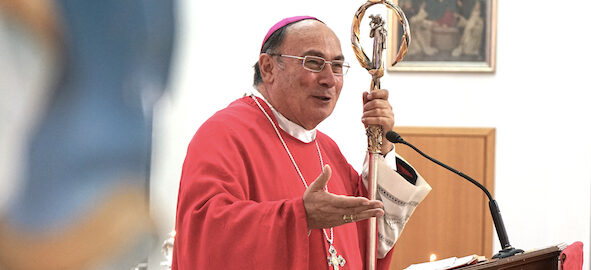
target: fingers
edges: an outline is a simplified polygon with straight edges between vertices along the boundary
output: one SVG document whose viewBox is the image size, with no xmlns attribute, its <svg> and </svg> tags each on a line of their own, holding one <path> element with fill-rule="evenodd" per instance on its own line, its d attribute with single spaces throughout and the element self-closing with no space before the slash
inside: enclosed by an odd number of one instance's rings
<svg viewBox="0 0 591 270">
<path fill-rule="evenodd" d="M 367 204 L 361 205 L 363 206 L 347 207 L 343 207 L 340 209 L 344 212 L 347 212 L 351 214 L 355 214 L 374 209 L 380 209 L 380 211 L 383 207 L 383 203 L 381 201 L 373 200 L 372 201 L 368 200 Z"/>
<path fill-rule="evenodd" d="M 364 197 L 356 197 L 339 195 L 323 192 L 323 199 L 317 198 L 322 201 L 319 203 L 311 203 L 306 206 L 305 202 L 308 221 L 308 225 L 310 229 L 323 228 L 327 228 L 342 225 L 349 222 L 364 220 L 371 217 L 381 216 L 384 214 L 383 209 L 383 203 L 376 200 L 369 200 Z M 345 215 L 350 218 L 344 219 Z"/>
<path fill-rule="evenodd" d="M 375 200 L 370 200 L 364 197 L 358 197 L 333 194 L 325 191 L 325 187 L 330 179 L 332 173 L 329 165 L 325 165 L 322 172 L 315 181 L 311 183 L 306 191 L 304 192 L 303 199 L 309 229 L 328 228 L 345 224 L 346 222 L 350 222 L 362 220 L 375 216 L 379 216 L 383 215 L 383 206 L 382 202 Z M 345 219 L 346 214 L 348 218 Z"/>
<path fill-rule="evenodd" d="M 370 101 L 376 99 L 380 99 L 387 100 L 389 96 L 389 94 L 388 90 L 384 89 L 376 89 L 378 90 L 373 90 L 369 92 L 364 92 L 363 96 L 364 98 L 364 103 L 365 105 L 366 101 Z"/>
<path fill-rule="evenodd" d="M 384 210 L 382 209 L 371 209 L 353 214 L 344 214 L 342 218 L 343 220 L 343 224 L 347 223 L 360 221 L 368 219 L 374 217 L 379 217 L 384 215 Z"/>
<path fill-rule="evenodd" d="M 308 188 L 308 190 L 313 191 L 319 191 L 324 190 L 325 187 L 330 179 L 331 175 L 331 169 L 329 165 L 328 164 L 323 167 L 322 173 L 312 182 Z"/>
<path fill-rule="evenodd" d="M 379 109 L 389 111 L 393 110 L 388 100 L 382 99 L 374 99 L 372 100 L 368 100 L 364 103 L 363 107 L 363 111 L 365 112 L 374 110 Z"/>
<path fill-rule="evenodd" d="M 378 209 L 384 207 L 381 201 L 371 201 L 364 197 L 360 197 L 337 195 L 323 191 L 315 193 L 318 195 L 311 198 L 313 200 L 308 200 L 308 205 L 310 205 L 314 211 L 314 213 L 320 213 L 320 215 L 339 215 L 363 212 L 370 209 Z"/>
<path fill-rule="evenodd" d="M 363 109 L 364 113 L 369 111 L 378 110 L 382 112 L 392 111 L 392 108 L 388 100 L 389 95 L 387 90 L 379 89 L 381 90 L 376 90 L 369 92 L 363 92 Z"/>
<path fill-rule="evenodd" d="M 377 125 L 381 126 L 385 130 L 389 130 L 393 129 L 394 123 L 394 114 L 391 106 L 387 99 L 388 99 L 389 94 L 388 90 L 381 89 L 368 92 L 363 92 L 363 103 L 364 101 L 363 109 L 362 122 L 365 126 L 372 125 Z"/>
<path fill-rule="evenodd" d="M 373 111 L 369 112 L 364 112 L 364 113 L 361 120 L 362 122 L 365 126 L 372 125 L 378 125 L 382 127 L 385 131 L 392 130 L 394 125 L 394 116 L 392 112 L 386 112 L 388 111 L 383 112 L 377 111 Z"/>
<path fill-rule="evenodd" d="M 363 209 L 366 208 L 380 208 L 384 205 L 379 201 L 375 200 L 371 201 L 364 197 L 360 197 L 340 195 L 330 194 L 329 200 L 328 200 L 331 206 L 335 207 L 336 211 L 343 210 L 354 210 L 357 208 Z"/>
</svg>

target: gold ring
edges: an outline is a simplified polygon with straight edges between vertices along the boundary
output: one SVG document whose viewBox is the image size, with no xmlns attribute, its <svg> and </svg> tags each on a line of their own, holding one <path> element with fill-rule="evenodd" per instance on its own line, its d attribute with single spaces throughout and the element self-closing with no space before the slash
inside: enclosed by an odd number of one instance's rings
<svg viewBox="0 0 591 270">
<path fill-rule="evenodd" d="M 353 215 L 343 215 L 343 219 L 345 223 L 353 222 L 354 218 Z"/>
</svg>

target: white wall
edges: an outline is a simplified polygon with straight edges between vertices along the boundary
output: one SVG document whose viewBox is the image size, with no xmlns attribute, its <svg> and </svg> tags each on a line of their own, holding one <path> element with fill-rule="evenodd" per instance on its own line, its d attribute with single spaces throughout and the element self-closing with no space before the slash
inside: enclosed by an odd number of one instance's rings
<svg viewBox="0 0 591 270">
<path fill-rule="evenodd" d="M 493 74 L 407 73 L 387 73 L 382 80 L 382 86 L 392 91 L 390 101 L 394 107 L 397 125 L 420 126 L 493 127 L 497 129 L 495 191 L 512 245 L 526 250 L 548 246 L 563 242 L 583 241 L 585 245 L 585 269 L 589 269 L 591 168 L 591 116 L 589 76 L 591 57 L 587 44 L 591 2 L 571 0 L 559 1 L 523 0 L 519 1 L 500 1 L 498 11 L 497 71 Z M 181 168 L 188 142 L 200 124 L 212 114 L 251 89 L 252 65 L 257 59 L 262 38 L 271 25 L 283 17 L 306 14 L 319 17 L 333 29 L 341 39 L 343 52 L 354 67 L 346 77 L 340 101 L 333 115 L 318 127 L 337 141 L 350 163 L 359 168 L 365 147 L 365 136 L 360 120 L 361 92 L 369 87 L 370 76 L 357 63 L 349 43 L 351 21 L 356 10 L 364 1 L 324 0 L 273 1 L 269 0 L 237 1 L 205 1 L 183 0 L 179 4 L 180 29 L 170 95 L 162 100 L 155 117 L 152 195 L 152 210 L 160 223 L 163 236 L 174 227 L 176 197 Z M 160 260 L 157 253 L 150 261 Z M 494 251 L 499 250 L 499 244 L 495 242 Z"/>
</svg>

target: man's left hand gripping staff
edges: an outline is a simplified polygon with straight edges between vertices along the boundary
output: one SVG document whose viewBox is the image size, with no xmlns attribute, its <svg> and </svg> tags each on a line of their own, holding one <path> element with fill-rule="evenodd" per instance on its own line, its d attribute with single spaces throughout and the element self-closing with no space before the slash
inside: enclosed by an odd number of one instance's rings
<svg viewBox="0 0 591 270">
<path fill-rule="evenodd" d="M 383 89 L 380 89 L 369 92 L 363 92 L 363 111 L 362 122 L 366 127 L 369 125 L 380 125 L 382 128 L 384 133 L 393 129 L 394 125 L 394 114 L 391 106 L 388 100 L 389 93 L 388 90 Z M 393 144 L 391 143 L 383 136 L 381 151 L 384 155 L 390 152 L 393 148 Z"/>
</svg>

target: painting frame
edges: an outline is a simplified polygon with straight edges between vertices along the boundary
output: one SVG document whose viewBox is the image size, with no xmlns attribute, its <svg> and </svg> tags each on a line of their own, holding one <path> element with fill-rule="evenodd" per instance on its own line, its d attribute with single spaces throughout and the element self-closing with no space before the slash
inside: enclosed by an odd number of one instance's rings
<svg viewBox="0 0 591 270">
<path fill-rule="evenodd" d="M 391 72 L 405 71 L 410 72 L 483 72 L 494 73 L 496 68 L 496 46 L 497 0 L 394 0 L 393 3 L 401 8 L 407 16 L 411 31 L 411 40 L 407 55 L 402 61 L 393 66 L 392 63 L 398 52 L 402 28 L 396 15 L 392 10 L 388 11 L 387 65 L 386 69 Z"/>
</svg>

